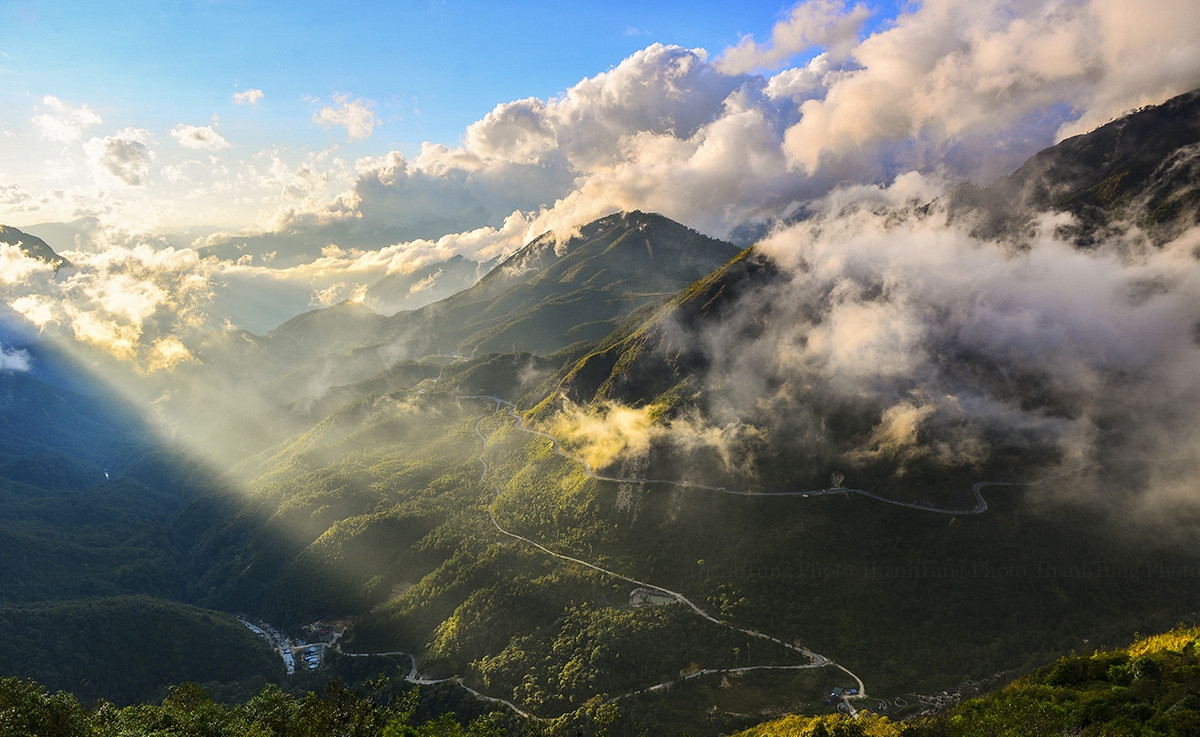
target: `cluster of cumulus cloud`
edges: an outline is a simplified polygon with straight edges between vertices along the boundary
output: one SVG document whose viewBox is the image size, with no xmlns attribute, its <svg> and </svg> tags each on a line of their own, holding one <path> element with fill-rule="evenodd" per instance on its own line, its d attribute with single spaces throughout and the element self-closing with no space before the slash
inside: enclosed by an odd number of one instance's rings
<svg viewBox="0 0 1200 737">
<path fill-rule="evenodd" d="M 0 283 L 8 308 L 39 330 L 59 333 L 121 361 L 128 362 L 144 372 L 157 372 L 195 359 L 187 344 L 200 341 L 212 326 L 210 309 L 215 262 L 202 260 L 194 250 L 156 247 L 148 244 L 108 245 L 101 253 L 70 251 L 73 266 L 59 271 L 50 264 L 26 254 L 17 243 L 0 243 Z"/>
<path fill-rule="evenodd" d="M 1200 21 L 1200 9 L 1164 0 L 1146 5 L 1120 0 L 989 2 L 930 0 L 899 16 L 888 26 L 860 40 L 866 9 L 833 0 L 810 0 L 797 5 L 766 42 L 746 39 L 712 59 L 705 50 L 653 45 L 633 55 L 613 69 L 584 80 L 552 100 L 533 98 L 504 103 L 467 129 L 458 146 L 427 145 L 411 160 L 397 152 L 358 162 L 355 186 L 332 201 L 280 210 L 272 226 L 281 230 L 342 222 L 357 229 L 430 219 L 431 212 L 457 231 L 499 225 L 515 211 L 528 220 L 530 233 L 565 230 L 613 211 L 634 208 L 661 212 L 710 234 L 727 237 L 793 215 L 805 203 L 844 183 L 883 183 L 906 171 L 939 171 L 951 178 L 985 182 L 1014 168 L 1035 151 L 1068 135 L 1085 131 L 1140 105 L 1155 103 L 1200 85 L 1200 46 L 1189 31 Z M 804 66 L 781 68 L 788 59 L 818 51 Z"/>
<path fill-rule="evenodd" d="M 353 298 L 382 273 L 405 273 L 456 254 L 483 261 L 514 250 L 547 230 L 566 236 L 583 223 L 618 210 L 654 210 L 712 235 L 745 244 L 767 232 L 772 224 L 807 215 L 812 203 L 834 190 L 890 181 L 914 170 L 949 185 L 966 180 L 983 184 L 1013 169 L 1039 149 L 1136 108 L 1200 86 L 1200 46 L 1188 31 L 1200 20 L 1200 10 L 1164 0 L 1149 7 L 1122 0 L 997 2 L 936 1 L 924 3 L 863 39 L 862 25 L 869 11 L 834 0 L 812 0 L 796 5 L 767 40 L 746 39 L 711 59 L 707 51 L 654 44 L 549 100 L 532 98 L 503 103 L 468 128 L 457 146 L 426 144 L 414 158 L 395 151 L 357 161 L 349 172 L 317 157 L 294 170 L 277 160 L 275 180 L 289 195 L 264 226 L 240 235 L 293 234 L 340 247 L 289 274 L 289 285 L 301 285 L 319 271 L 313 299 Z M 244 271 L 248 278 L 279 283 L 282 273 L 266 264 L 271 273 Z M 330 183 L 352 178 L 352 186 L 332 197 L 324 197 Z M 798 55 L 812 58 L 800 67 L 784 65 Z M 237 237 L 223 232 L 207 243 Z"/>
<path fill-rule="evenodd" d="M 902 172 L 939 170 L 955 179 L 991 180 L 1063 136 L 1084 131 L 1140 105 L 1155 103 L 1200 85 L 1200 45 L 1193 37 L 1200 13 L 1192 4 L 1163 0 L 983 0 L 933 0 L 912 6 L 870 35 L 863 28 L 872 11 L 840 0 L 807 0 L 794 6 L 766 40 L 749 38 L 712 56 L 706 50 L 653 45 L 550 99 L 531 98 L 503 103 L 466 129 L 458 145 L 427 144 L 412 158 L 395 151 L 349 163 L 329 151 L 286 163 L 272 150 L 239 164 L 245 171 L 216 170 L 216 182 L 196 178 L 230 162 L 159 163 L 153 134 L 133 127 L 84 141 L 88 164 L 98 175 L 136 189 L 188 179 L 193 199 L 225 187 L 271 204 L 272 210 L 252 231 L 309 233 L 343 247 L 365 241 L 377 247 L 487 228 L 496 229 L 489 244 L 463 243 L 457 252 L 475 258 L 472 248 L 511 249 L 546 230 L 564 231 L 609 212 L 632 208 L 657 211 L 718 237 L 747 238 L 842 183 L 884 183 Z M 34 123 L 48 141 L 81 140 L 101 119 L 95 111 L 47 97 Z M 366 140 L 379 122 L 370 101 L 341 94 L 312 114 L 315 125 L 343 127 L 349 140 Z M 176 126 L 169 134 L 179 145 L 198 153 L 218 154 L 232 146 L 212 124 Z M 262 99 L 262 90 L 246 90 L 236 100 L 250 106 Z M 526 224 L 519 234 L 501 227 L 515 214 Z M 13 204 L 30 196 L 15 188 L 0 193 Z"/>
<path fill-rule="evenodd" d="M 832 0 L 812 0 L 796 5 L 767 40 L 747 39 L 711 58 L 707 51 L 654 44 L 551 99 L 532 98 L 503 103 L 466 130 L 458 146 L 427 144 L 413 158 L 396 151 L 348 163 L 324 151 L 294 166 L 273 152 L 268 166 L 281 203 L 261 226 L 210 236 L 197 246 L 246 239 L 256 261 L 240 264 L 232 281 L 274 286 L 289 306 L 358 298 L 382 275 L 410 272 L 457 254 L 483 262 L 514 250 L 547 230 L 566 235 L 585 222 L 618 210 L 655 210 L 709 234 L 746 244 L 779 222 L 807 214 L 812 203 L 836 189 L 853 192 L 856 185 L 886 183 L 911 170 L 938 178 L 948 186 L 967 179 L 982 184 L 1015 168 L 1036 150 L 1129 111 L 1200 86 L 1200 45 L 1189 33 L 1200 11 L 1164 0 L 1148 7 L 1124 1 L 926 2 L 864 38 L 861 27 L 869 11 Z M 320 125 L 346 124 L 349 136 L 365 137 L 374 123 L 368 102 L 345 97 L 313 117 Z M 314 259 L 272 266 L 273 236 L 307 240 Z M 112 166 L 132 143 L 113 146 Z M 330 197 L 330 188 L 348 180 L 348 188 Z M 796 57 L 812 58 L 801 66 L 785 66 Z"/>
<path fill-rule="evenodd" d="M 703 335 L 716 375 L 752 380 L 742 397 L 727 392 L 721 401 L 778 416 L 782 410 L 801 412 L 802 398 L 814 390 L 869 400 L 882 412 L 864 451 L 892 454 L 940 453 L 945 463 L 979 463 L 996 441 L 1049 445 L 1062 462 L 1078 465 L 1121 454 L 1150 457 L 1188 455 L 1200 444 L 1194 413 L 1178 411 L 1200 399 L 1196 327 L 1200 322 L 1200 266 L 1194 254 L 1200 245 L 1200 229 L 1191 229 L 1163 246 L 1153 246 L 1135 227 L 1090 250 L 1081 250 L 1055 235 L 1070 215 L 1045 214 L 1034 240 L 1018 249 L 972 237 L 964 224 L 949 224 L 943 211 L 897 218 L 874 210 L 811 220 L 773 234 L 761 245 L 791 276 L 785 283 L 755 296 L 740 320 L 771 310 L 762 335 L 748 342 L 736 323 Z"/>
</svg>

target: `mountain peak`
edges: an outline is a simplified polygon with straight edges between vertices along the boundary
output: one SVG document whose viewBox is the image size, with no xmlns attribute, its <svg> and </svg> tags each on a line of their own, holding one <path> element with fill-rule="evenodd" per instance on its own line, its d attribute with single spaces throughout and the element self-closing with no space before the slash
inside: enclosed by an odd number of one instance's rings
<svg viewBox="0 0 1200 737">
<path fill-rule="evenodd" d="M 580 227 L 574 235 L 561 241 L 550 233 L 539 236 L 490 271 L 472 287 L 412 313 L 403 313 L 390 318 L 386 340 L 402 339 L 414 351 L 461 352 L 467 354 L 521 349 L 545 355 L 579 340 L 598 341 L 634 311 L 649 303 L 667 299 L 677 291 L 710 273 L 740 252 L 736 246 L 704 235 L 661 215 L 636 211 L 610 214 Z"/>
<path fill-rule="evenodd" d="M 737 253 L 739 249 L 731 244 L 704 235 L 662 215 L 635 210 L 614 213 L 581 226 L 570 237 L 563 239 L 550 232 L 544 233 L 508 258 L 480 281 L 481 285 L 497 281 L 504 282 L 549 270 L 554 273 L 543 277 L 568 278 L 578 282 L 587 281 L 579 277 L 595 275 L 595 268 L 614 269 L 631 278 L 655 278 L 654 274 L 640 273 L 647 261 L 660 261 L 664 258 L 683 259 L 682 263 L 672 264 L 671 269 L 685 267 L 698 259 L 706 264 L 706 270 L 696 272 L 685 284 L 702 277 Z M 620 255 L 619 259 L 605 258 L 578 271 L 574 268 L 616 248 Z M 718 254 L 719 260 L 714 264 L 710 259 L 711 254 Z"/>
</svg>

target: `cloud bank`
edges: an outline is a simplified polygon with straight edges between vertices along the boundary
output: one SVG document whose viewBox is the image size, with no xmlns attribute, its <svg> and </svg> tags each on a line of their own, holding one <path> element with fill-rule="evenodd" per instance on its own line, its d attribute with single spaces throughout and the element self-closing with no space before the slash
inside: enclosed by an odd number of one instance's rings
<svg viewBox="0 0 1200 737">
<path fill-rule="evenodd" d="M 178 250 L 144 244 L 110 245 L 101 252 L 69 251 L 73 267 L 66 274 L 56 274 L 48 264 L 24 255 L 18 248 L 0 244 L 0 262 L 4 267 L 5 302 L 42 332 L 62 334 L 99 350 L 118 360 L 129 362 L 141 372 L 153 373 L 194 359 L 187 345 L 194 345 L 215 326 L 209 315 L 216 261 L 202 261 L 192 249 Z"/>
<path fill-rule="evenodd" d="M 706 437 L 707 453 L 740 460 L 766 452 L 769 465 L 805 469 L 809 489 L 822 487 L 830 469 L 847 473 L 846 485 L 930 498 L 956 489 L 931 488 L 956 473 L 963 492 L 972 482 L 1006 477 L 1026 480 L 1097 466 L 1107 470 L 1080 487 L 1094 492 L 1098 485 L 1123 505 L 1134 491 L 1138 502 L 1125 511 L 1153 509 L 1163 502 L 1195 504 L 1194 483 L 1159 472 L 1178 459 L 1200 459 L 1200 373 L 1196 327 L 1200 322 L 1200 226 L 1158 247 L 1133 225 L 1084 251 L 1056 236 L 1070 215 L 1044 215 L 1035 235 L 1020 247 L 973 237 L 965 223 L 950 223 L 942 208 L 914 207 L 908 193 L 920 187 L 912 176 L 847 208 L 844 196 L 831 197 L 805 222 L 779 228 L 759 247 L 781 271 L 779 277 L 721 307 L 721 317 L 702 321 L 684 319 L 666 325 L 664 344 L 690 346 L 704 367 L 682 439 L 671 440 L 668 426 L 624 438 L 625 426 L 609 428 L 630 452 L 657 441 L 670 456 Z M 1072 485 L 1068 479 L 1040 491 L 1058 498 Z M 614 439 L 593 430 L 583 439 L 613 447 Z M 698 407 L 706 424 L 694 421 Z"/>
<path fill-rule="evenodd" d="M 1196 7 L 1167 0 L 1025 0 L 1021 2 L 932 0 L 903 12 L 868 36 L 863 29 L 869 10 L 837 0 L 809 0 L 790 7 L 766 40 L 749 38 L 716 53 L 655 43 L 549 99 L 530 98 L 502 103 L 466 129 L 457 145 L 425 144 L 415 155 L 392 151 L 348 161 L 336 148 L 295 152 L 277 146 L 246 156 L 211 126 L 179 125 L 169 131 L 182 150 L 157 152 L 151 132 L 129 127 L 79 143 L 85 129 L 102 124 L 94 110 L 46 97 L 36 116 L 42 136 L 83 148 L 58 160 L 64 178 L 77 167 L 95 173 L 91 187 L 43 193 L 0 181 L 0 204 L 11 213 L 53 208 L 129 225 L 157 210 L 193 208 L 214 219 L 257 210 L 259 220 L 243 229 L 220 223 L 227 242 L 242 239 L 260 257 L 280 250 L 264 234 L 303 241 L 308 261 L 329 244 L 366 250 L 432 241 L 489 228 L 511 232 L 508 251 L 549 229 L 563 234 L 599 216 L 625 209 L 655 210 L 707 233 L 746 245 L 778 223 L 805 216 L 812 204 L 836 188 L 887 183 L 912 170 L 950 186 L 967 179 L 983 184 L 1010 171 L 1039 149 L 1135 108 L 1200 86 L 1200 44 L 1190 32 L 1200 21 Z M 329 104 L 314 100 L 313 124 L 345 131 L 347 141 L 367 141 L 381 122 L 371 101 L 342 93 Z M 264 98 L 261 89 L 249 88 L 233 94 L 233 103 L 252 107 Z M 504 225 L 516 212 L 529 226 L 519 235 Z M 458 255 L 476 259 L 464 237 Z M 201 150 L 207 161 L 177 158 Z"/>
</svg>

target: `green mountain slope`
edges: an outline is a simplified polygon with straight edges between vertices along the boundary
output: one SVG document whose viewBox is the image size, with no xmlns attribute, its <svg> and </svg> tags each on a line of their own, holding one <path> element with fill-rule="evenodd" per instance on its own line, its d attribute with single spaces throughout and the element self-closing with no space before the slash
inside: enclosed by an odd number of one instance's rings
<svg viewBox="0 0 1200 737">
<path fill-rule="evenodd" d="M 230 615 L 143 596 L 125 596 L 39 604 L 20 607 L 0 607 L 0 625 L 7 634 L 0 644 L 0 667 L 6 675 L 33 679 L 52 689 L 70 691 L 87 704 L 99 697 L 119 705 L 161 699 L 170 686 L 188 681 L 205 684 L 225 700 L 244 699 L 282 676 L 282 660 L 267 644 Z"/>
<path fill-rule="evenodd" d="M 1180 628 L 1133 642 L 1130 646 L 1065 657 L 1015 680 L 996 693 L 968 700 L 930 718 L 894 722 L 876 713 L 864 713 L 857 719 L 842 715 L 815 717 L 795 716 L 769 722 L 739 733 L 735 737 L 815 737 L 822 734 L 870 737 L 956 737 L 960 735 L 1023 735 L 1042 734 L 1167 736 L 1196 734 L 1200 727 L 1200 629 Z"/>
<path fill-rule="evenodd" d="M 632 309 L 664 298 L 723 264 L 738 251 L 733 245 L 706 237 L 658 215 L 635 212 L 606 217 L 581 228 L 579 234 L 559 245 L 550 234 L 537 239 L 496 267 L 474 288 L 427 309 L 421 318 L 430 322 L 429 332 L 440 342 L 462 338 L 451 346 L 468 355 L 515 349 L 546 354 L 579 340 L 596 340 L 609 333 Z"/>
<path fill-rule="evenodd" d="M 1095 408 L 1098 396 L 1118 396 L 1130 386 L 1129 368 L 1093 371 L 1087 392 L 1070 383 L 1060 387 L 1034 356 L 1018 357 L 975 325 L 958 325 L 950 313 L 915 326 L 903 303 L 914 300 L 902 284 L 905 277 L 879 272 L 860 254 L 845 257 L 867 262 L 830 277 L 811 274 L 804 264 L 782 268 L 758 247 L 679 293 L 662 308 L 629 321 L 567 372 L 555 393 L 533 415 L 549 421 L 556 412 L 588 408 L 590 420 L 602 419 L 610 405 L 638 408 L 660 428 L 644 461 L 650 476 L 692 474 L 716 484 L 743 485 L 766 491 L 825 487 L 833 475 L 911 503 L 914 489 L 951 507 L 973 504 L 950 490 L 970 479 L 1006 478 L 1018 467 L 1032 477 L 1063 454 L 1029 423 L 993 426 L 964 409 L 968 405 L 1016 408 L 1039 423 L 1070 423 L 1090 412 L 1099 437 L 1112 439 L 1110 453 L 1124 440 L 1128 416 Z M 1160 239 L 1200 222 L 1200 188 L 1192 170 L 1200 145 L 1200 95 L 1198 91 L 1143 110 L 1039 153 L 1018 171 L 985 189 L 964 184 L 946 203 L 950 225 L 963 221 L 992 238 L 1030 228 L 1039 212 L 1060 211 L 1074 216 L 1057 229 L 1077 245 L 1092 247 L 1115 232 L 1139 226 Z M 854 303 L 868 336 L 858 352 L 831 347 L 816 355 L 804 354 L 807 343 L 826 340 L 840 302 Z M 891 227 L 908 222 L 915 230 L 937 220 L 936 204 L 891 212 Z M 895 439 L 906 412 L 924 413 L 907 451 Z M 934 314 L 965 308 L 934 294 L 921 294 L 919 310 Z M 908 357 L 879 356 L 870 341 L 909 343 Z M 858 382 L 829 373 L 829 355 L 849 363 L 840 372 L 871 377 Z M 886 358 L 920 366 L 909 374 L 871 364 Z M 966 303 L 991 305 L 986 283 L 965 298 Z M 697 442 L 696 433 L 666 431 L 671 424 L 705 430 L 709 441 Z M 1033 342 L 1038 327 L 1006 325 L 1000 330 L 1028 331 Z M 1004 248 L 982 239 L 973 248 Z M 1130 272 L 1131 295 L 1140 287 Z M 947 397 L 953 406 L 935 407 Z"/>
<path fill-rule="evenodd" d="M 778 710 L 829 712 L 829 689 L 865 688 L 872 699 L 917 701 L 967 680 L 992 683 L 1082 642 L 1120 642 L 1134 629 L 1167 626 L 1193 605 L 1171 572 L 1200 569 L 1194 515 L 1179 513 L 1166 529 L 1147 515 L 1120 514 L 1150 482 L 1194 488 L 1194 461 L 1114 456 L 1083 468 L 1062 465 L 1063 451 L 1037 429 L 1064 427 L 1131 380 L 1129 373 L 1093 374 L 1089 393 L 1049 382 L 1044 367 L 964 341 L 967 329 L 930 333 L 925 384 L 899 373 L 875 391 L 804 362 L 802 347 L 836 317 L 830 307 L 851 295 L 881 313 L 904 295 L 865 267 L 835 280 L 808 266 L 773 261 L 764 247 L 741 251 L 664 298 L 667 285 L 640 259 L 651 257 L 632 221 L 673 228 L 636 212 L 594 222 L 560 254 L 548 240 L 533 243 L 467 291 L 435 306 L 385 319 L 346 357 L 443 353 L 437 377 L 345 382 L 296 433 L 236 467 L 246 497 L 233 523 L 212 532 L 191 562 L 211 605 L 246 608 L 289 623 L 330 616 L 355 618 L 342 643 L 350 653 L 404 652 L 414 656 L 419 679 L 450 679 L 547 720 L 594 725 L 597 704 L 614 704 L 621 728 L 636 732 L 714 734 L 747 726 Z M 613 307 L 602 335 L 572 344 L 576 301 Z M 1094 426 L 1103 448 L 1122 448 L 1121 407 L 1101 402 Z M 880 219 L 917 228 L 938 226 L 931 208 L 911 207 Z M 980 406 L 1035 418 L 1030 424 L 977 422 L 967 409 Z M 1172 188 L 1166 175 L 1149 177 L 1146 188 Z M 638 304 L 607 298 L 630 293 L 647 297 Z"/>
<path fill-rule="evenodd" d="M 174 396 L 172 416 L 187 418 L 188 432 L 206 437 L 205 446 L 221 446 L 223 457 L 236 460 L 282 439 L 263 415 L 281 406 L 318 397 L 337 387 L 356 385 L 403 361 L 442 365 L 459 357 L 518 351 L 546 356 L 574 344 L 598 340 L 638 310 L 660 302 L 736 255 L 738 249 L 657 215 L 636 212 L 610 216 L 583 227 L 578 234 L 559 244 L 548 234 L 532 242 L 491 271 L 470 288 L 421 309 L 384 317 L 361 305 L 349 302 L 299 315 L 262 337 L 230 330 L 195 348 L 202 362 L 179 368 L 178 377 L 194 390 Z M 225 429 L 207 426 L 206 409 L 233 391 L 244 398 L 225 402 L 236 419 L 224 422 Z"/>
<path fill-rule="evenodd" d="M 8 577 L 0 587 L 0 602 L 9 604 L 83 596 L 140 593 L 171 597 L 181 591 L 173 544 L 164 528 L 195 486 L 186 478 L 193 470 L 176 465 L 176 459 L 146 443 L 151 430 L 120 403 L 46 384 L 27 372 L 0 372 L 0 535 L 7 543 L 0 548 L 7 569 L 21 574 Z"/>
<path fill-rule="evenodd" d="M 971 343 L 971 324 L 956 330 L 952 306 L 934 304 L 923 384 L 898 369 L 876 385 L 852 380 L 856 368 L 875 369 L 870 340 L 849 346 L 837 372 L 806 363 L 803 348 L 837 317 L 833 306 L 858 300 L 870 316 L 892 315 L 907 293 L 863 264 L 830 277 L 809 262 L 772 260 L 767 247 L 739 251 L 657 216 L 634 212 L 602 218 L 561 244 L 541 237 L 463 292 L 416 311 L 384 317 L 350 303 L 300 316 L 264 337 L 232 333 L 201 350 L 206 365 L 181 368 L 181 376 L 210 381 L 189 409 L 230 447 L 221 479 L 171 510 L 165 529 L 183 600 L 213 608 L 249 612 L 286 628 L 336 618 L 346 631 L 328 668 L 359 680 L 385 672 L 498 700 L 555 733 L 614 726 L 632 733 L 722 734 L 784 711 L 828 712 L 831 688 L 867 690 L 852 703 L 917 701 L 967 680 L 992 683 L 1080 644 L 1126 641 L 1132 629 L 1167 626 L 1194 606 L 1189 573 L 1200 569 L 1196 515 L 1172 512 L 1169 526 L 1138 505 L 1137 491 L 1155 483 L 1190 494 L 1198 469 L 1188 457 L 1100 456 L 1084 468 L 1061 463 L 1070 454 L 1038 430 L 1067 427 L 1098 406 L 1090 431 L 1101 448 L 1124 448 L 1119 391 L 1135 379 L 1135 370 L 1094 372 L 1069 387 L 1051 382 L 1048 367 Z M 1080 164 L 1063 191 L 1086 191 L 1120 171 L 1148 171 L 1121 217 L 1137 221 L 1157 193 L 1186 205 L 1188 184 L 1173 174 L 1186 142 L 1151 151 L 1129 139 L 1153 134 L 1138 121 L 1041 155 Z M 907 225 L 935 227 L 936 209 L 913 207 L 886 213 L 881 249 Z M 260 399 L 244 410 L 255 422 L 211 414 L 208 399 L 238 392 Z M 43 485 L 48 510 L 62 511 L 64 490 L 33 474 L 20 483 Z M 999 254 L 993 264 L 1015 257 L 990 243 L 972 243 L 963 259 Z M 1128 303 L 1160 295 L 1170 283 L 1143 279 Z M 1077 222 L 1097 237 L 1111 224 L 1083 211 Z M 101 593 L 126 593 L 112 570 L 100 572 Z M 980 407 L 1003 418 L 1034 418 L 1026 424 L 975 421 Z M 61 576 L 78 560 L 47 546 Z M 171 486 L 137 477 L 152 493 Z"/>
<path fill-rule="evenodd" d="M 56 689 L 68 689 L 87 702 L 99 697 L 123 703 L 159 697 L 167 686 L 186 680 L 211 682 L 226 697 L 241 697 L 282 676 L 279 658 L 229 615 L 181 605 L 188 585 L 183 561 L 192 542 L 177 516 L 191 500 L 221 492 L 208 471 L 160 442 L 151 428 L 128 406 L 81 378 L 79 366 L 36 344 L 29 344 L 30 371 L 0 371 L 0 564 L 6 573 L 0 583 L 0 626 L 6 634 L 0 649 L 0 674 L 35 678 Z M 41 380 L 75 373 L 70 387 Z"/>
</svg>

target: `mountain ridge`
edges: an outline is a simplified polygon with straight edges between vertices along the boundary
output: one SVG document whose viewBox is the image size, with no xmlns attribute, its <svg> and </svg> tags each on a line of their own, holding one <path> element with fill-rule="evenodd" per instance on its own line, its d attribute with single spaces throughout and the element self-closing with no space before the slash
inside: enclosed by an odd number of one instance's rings
<svg viewBox="0 0 1200 737">
<path fill-rule="evenodd" d="M 261 370 L 271 378 L 310 393 L 320 386 L 355 384 L 379 372 L 397 360 L 452 360 L 494 352 L 528 352 L 547 355 L 578 342 L 599 340 L 639 308 L 662 301 L 739 253 L 737 246 L 704 236 L 658 214 L 616 213 L 584 226 L 579 234 L 559 244 L 552 234 L 544 234 L 517 251 L 468 288 L 415 310 L 382 317 L 361 305 L 349 302 L 300 314 L 267 335 L 249 339 L 263 350 Z M 287 402 L 304 396 L 282 387 L 279 402 Z"/>
<path fill-rule="evenodd" d="M 552 234 L 541 235 L 495 267 L 473 287 L 415 312 L 413 319 L 429 323 L 424 333 L 438 335 L 437 341 L 456 341 L 442 347 L 472 354 L 514 348 L 548 354 L 575 340 L 600 338 L 629 310 L 656 296 L 665 297 L 720 265 L 739 251 L 735 246 L 709 238 L 659 215 L 636 212 L 609 215 L 582 227 L 578 234 L 559 244 Z M 578 325 L 582 322 L 596 325 L 562 340 L 542 333 L 541 323 Z M 406 329 L 407 313 L 397 316 L 378 331 L 380 340 L 396 341 Z M 623 285 L 635 276 L 643 279 L 638 292 L 622 292 Z M 665 265 L 649 275 L 638 271 L 647 261 Z M 532 330 L 540 336 L 531 340 L 523 334 Z M 664 251 L 655 262 L 654 248 Z M 549 320 L 542 312 L 554 313 Z M 532 279 L 521 278 L 532 272 Z"/>
<path fill-rule="evenodd" d="M 1156 105 L 1148 105 L 1085 134 L 1075 135 L 1034 155 L 1016 171 L 984 187 L 966 183 L 955 190 L 948 201 L 955 216 L 981 218 L 974 231 L 985 238 L 1021 233 L 1029 225 L 1028 210 L 1069 212 L 1080 221 L 1065 231 L 1078 245 L 1091 246 L 1122 219 L 1131 219 L 1159 242 L 1179 234 L 1185 228 L 1200 223 L 1200 90 L 1194 90 Z"/>
<path fill-rule="evenodd" d="M 73 265 L 64 257 L 58 254 L 42 239 L 12 227 L 0 224 L 0 242 L 19 247 L 27 256 L 40 260 L 52 266 L 57 271 L 63 268 L 69 268 Z"/>
</svg>

